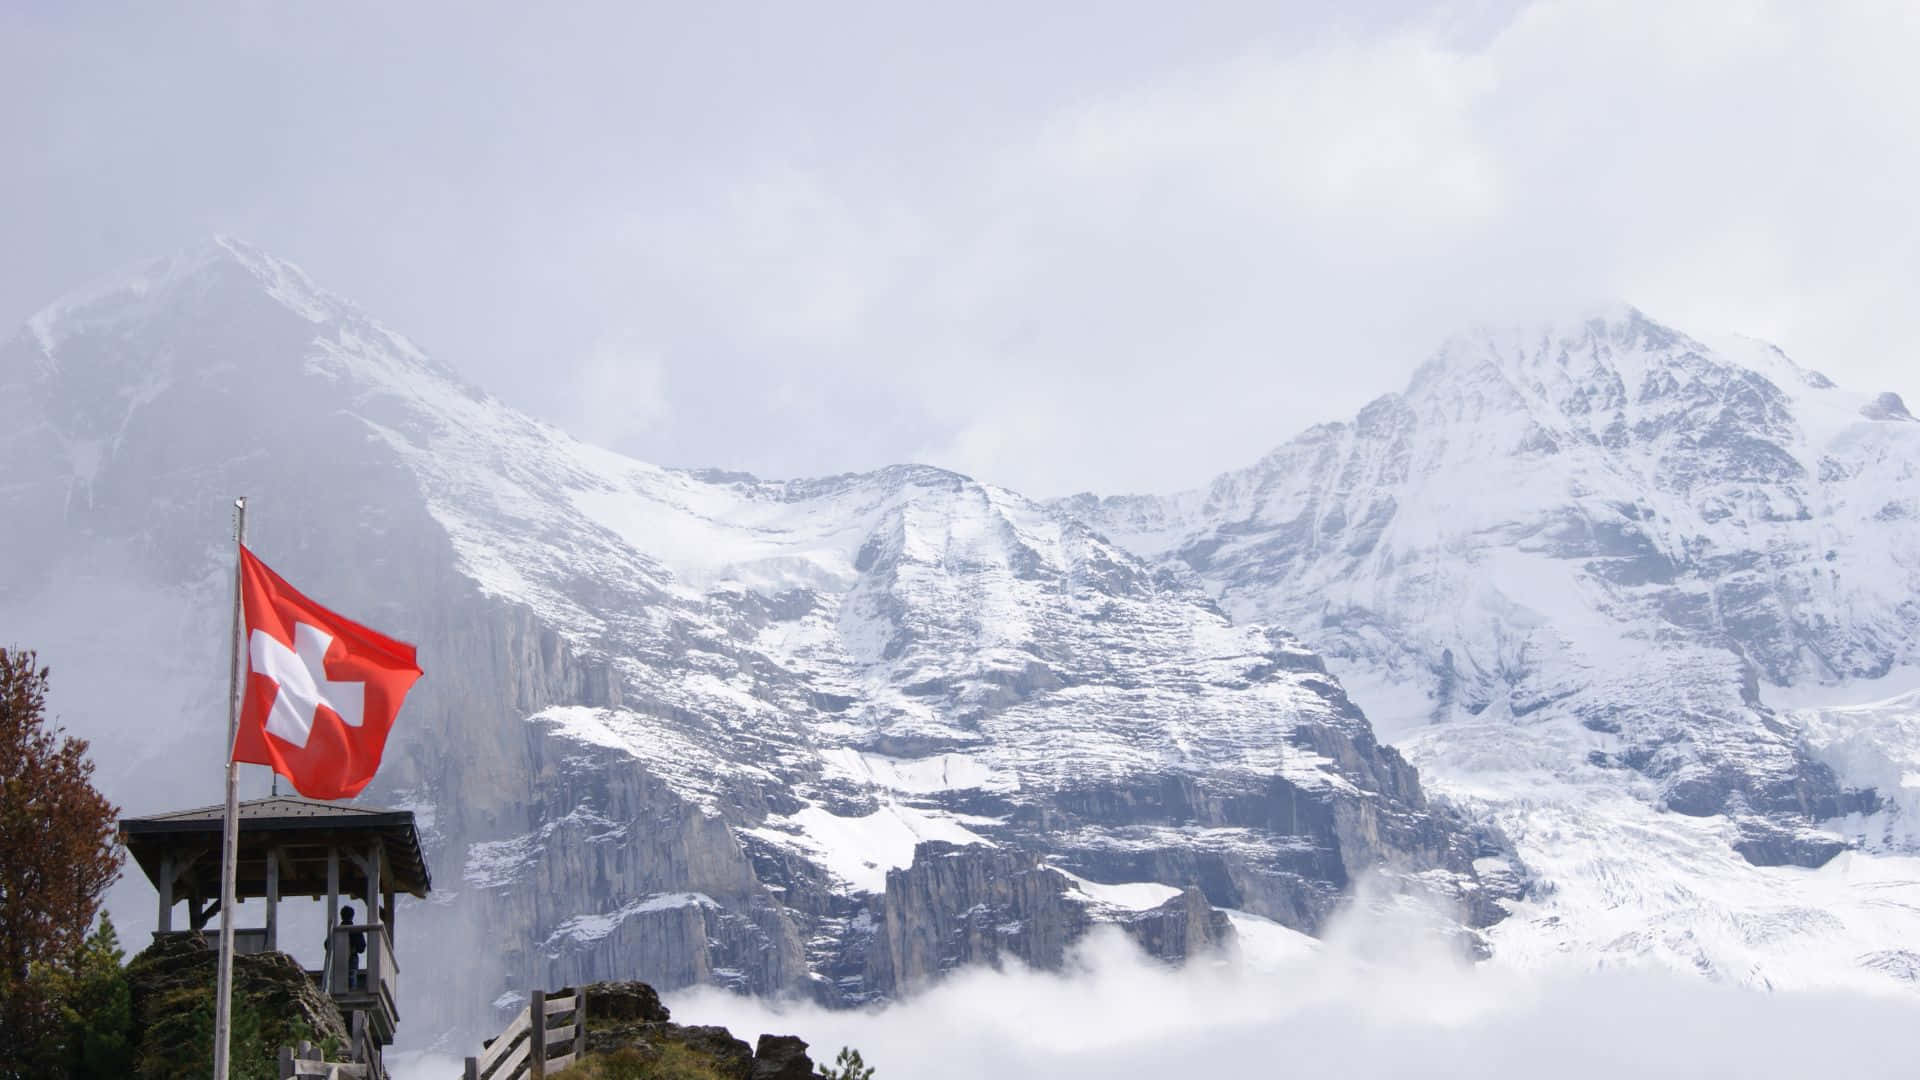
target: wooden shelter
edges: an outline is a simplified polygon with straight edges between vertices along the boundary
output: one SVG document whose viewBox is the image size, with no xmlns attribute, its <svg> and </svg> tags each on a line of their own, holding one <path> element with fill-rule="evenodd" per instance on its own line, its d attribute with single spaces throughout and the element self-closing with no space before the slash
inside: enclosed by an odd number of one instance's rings
<svg viewBox="0 0 1920 1080">
<path fill-rule="evenodd" d="M 377 1062 L 379 1047 L 390 1044 L 398 1021 L 394 951 L 395 897 L 403 893 L 424 899 L 432 884 L 412 811 L 380 809 L 287 796 L 239 803 L 236 900 L 265 899 L 264 926 L 234 929 L 236 953 L 278 950 L 279 900 L 298 896 L 324 901 L 329 938 L 323 969 L 310 973 L 348 1019 L 359 1044 L 363 1039 Z M 122 820 L 119 835 L 158 893 L 157 934 L 196 933 L 217 940 L 217 932 L 206 929 L 219 910 L 223 805 Z M 365 920 L 344 926 L 339 919 L 342 900 L 364 902 Z M 174 907 L 186 903 L 187 930 L 174 930 Z M 364 969 L 359 965 L 356 943 L 364 950 Z"/>
</svg>

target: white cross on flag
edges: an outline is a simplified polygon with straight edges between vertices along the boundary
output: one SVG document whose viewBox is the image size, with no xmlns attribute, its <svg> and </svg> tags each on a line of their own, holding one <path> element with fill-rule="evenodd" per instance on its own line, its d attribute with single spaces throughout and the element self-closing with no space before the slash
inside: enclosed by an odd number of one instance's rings
<svg viewBox="0 0 1920 1080">
<path fill-rule="evenodd" d="M 307 798 L 345 799 L 360 793 L 377 771 L 389 730 L 409 688 L 421 675 L 413 646 L 391 639 L 315 604 L 285 582 L 243 546 L 240 556 L 248 675 L 233 760 L 270 765 Z"/>
</svg>

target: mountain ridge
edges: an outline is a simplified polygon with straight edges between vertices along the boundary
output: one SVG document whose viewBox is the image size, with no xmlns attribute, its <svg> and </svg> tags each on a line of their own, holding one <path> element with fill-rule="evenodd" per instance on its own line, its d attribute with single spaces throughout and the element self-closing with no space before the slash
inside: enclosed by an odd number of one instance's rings
<svg viewBox="0 0 1920 1080">
<path fill-rule="evenodd" d="M 1628 955 L 1769 985 L 1864 976 L 1814 949 L 1821 934 L 1854 933 L 1863 956 L 1886 945 L 1872 891 L 1912 860 L 1898 742 L 1859 725 L 1897 725 L 1905 707 L 1892 699 L 1920 667 L 1919 431 L 1896 393 L 1854 393 L 1752 339 L 1690 337 L 1625 308 L 1619 317 L 1557 328 L 1458 334 L 1415 371 L 1405 390 L 1376 399 L 1349 421 L 1314 426 L 1252 465 L 1175 496 L 1076 496 L 1062 504 L 1135 553 L 1192 572 L 1234 617 L 1286 625 L 1323 656 L 1386 738 L 1403 748 L 1433 788 L 1501 824 L 1543 886 L 1491 934 L 1496 956 Z M 1722 930 L 1769 923 L 1793 929 L 1768 942 Z M 1647 856 L 1611 848 L 1608 836 L 1635 836 Z"/>
<path fill-rule="evenodd" d="M 1375 875 L 1455 912 L 1465 946 L 1512 963 L 1649 961 L 1768 986 L 1900 983 L 1900 938 L 1920 929 L 1884 905 L 1919 880 L 1898 734 L 1911 703 L 1862 709 L 1914 662 L 1896 582 L 1914 569 L 1912 455 L 1903 402 L 1843 391 L 1764 345 L 1708 345 L 1634 313 L 1560 334 L 1454 338 L 1457 353 L 1344 422 L 1313 427 L 1249 468 L 1183 495 L 1038 501 L 928 465 L 787 481 L 649 465 L 581 443 L 469 386 L 398 334 L 286 269 L 216 244 L 209 273 L 92 295 L 0 347 L 0 465 L 23 480 L 0 490 L 15 531 L 0 612 L 83 678 L 62 707 L 72 716 L 162 715 L 166 722 L 107 730 L 124 790 L 212 790 L 213 772 L 156 777 L 146 763 L 217 742 L 225 608 L 221 507 L 240 489 L 257 495 L 256 545 L 279 569 L 433 657 L 381 783 L 379 797 L 417 810 L 445 882 L 425 944 L 476 985 L 515 986 L 617 975 L 856 1003 L 908 992 L 964 962 L 1052 962 L 1093 921 L 1116 922 L 1167 959 L 1296 941 Z M 428 1025 L 487 1027 L 421 1002 Z M 511 946 L 492 967 L 468 956 L 503 934 Z"/>
<path fill-rule="evenodd" d="M 22 531 L 0 609 L 85 682 L 67 708 L 94 723 L 114 781 L 150 800 L 195 787 L 190 767 L 156 776 L 153 762 L 216 743 L 224 584 L 221 508 L 240 490 L 254 496 L 254 548 L 325 601 L 418 644 L 427 670 L 376 784 L 381 798 L 416 810 L 445 882 L 424 944 L 468 982 L 512 987 L 613 975 L 857 1003 L 906 992 L 958 964 L 1012 957 L 1049 966 L 1093 922 L 1114 922 L 1168 959 L 1235 947 L 1243 925 L 1265 940 L 1319 927 L 1361 874 L 1377 874 L 1456 908 L 1468 928 L 1493 922 L 1525 880 L 1493 831 L 1434 803 L 1310 652 L 1283 631 L 1232 624 L 1187 575 L 1151 568 L 1068 516 L 995 486 L 923 465 L 779 483 L 652 466 L 580 443 L 465 384 L 402 337 L 268 255 L 220 243 L 57 305 L 0 351 L 0 420 L 22 435 L 0 446 L 0 465 L 29 481 L 0 491 Z M 102 589 L 115 597 L 119 639 L 96 637 Z M 486 1026 L 422 1000 L 429 1023 Z M 112 720 L 157 711 L 162 720 L 120 732 Z M 179 639 L 178 656 L 131 643 Z"/>
</svg>

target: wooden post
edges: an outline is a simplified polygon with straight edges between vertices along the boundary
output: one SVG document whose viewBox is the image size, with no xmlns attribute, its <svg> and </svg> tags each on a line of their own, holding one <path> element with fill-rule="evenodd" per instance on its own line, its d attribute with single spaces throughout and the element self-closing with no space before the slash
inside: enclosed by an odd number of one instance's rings
<svg viewBox="0 0 1920 1080">
<path fill-rule="evenodd" d="M 469 1056 L 465 1058 L 463 1080 L 480 1080 L 480 1075 L 477 1058 L 473 1056 Z"/>
<path fill-rule="evenodd" d="M 338 922 L 339 896 L 339 853 L 337 847 L 330 845 L 327 857 L 326 947 L 323 959 L 324 966 L 323 987 L 330 993 L 336 989 L 333 985 L 335 962 L 334 950 L 332 946 L 334 929 Z"/>
<path fill-rule="evenodd" d="M 377 840 L 370 848 L 364 868 L 366 877 L 366 899 L 367 922 L 378 920 L 380 908 L 381 847 Z"/>
<path fill-rule="evenodd" d="M 327 909 L 326 913 L 329 930 L 338 920 L 340 879 L 340 865 L 338 848 L 329 847 L 327 862 Z"/>
<path fill-rule="evenodd" d="M 166 933 L 172 931 L 172 909 L 174 905 L 173 885 L 175 878 L 174 858 L 169 854 L 162 857 L 159 879 L 158 898 L 159 906 L 157 928 L 159 932 Z"/>
<path fill-rule="evenodd" d="M 584 984 L 576 986 L 575 1028 L 573 1050 L 575 1061 L 578 1062 L 584 1059 L 586 1048 L 587 1026 L 587 1001 Z"/>
<path fill-rule="evenodd" d="M 546 1032 L 545 991 L 541 989 L 531 991 L 531 1003 L 529 1007 L 531 1045 L 528 1060 L 530 1070 L 528 1074 L 530 1080 L 544 1080 L 546 1059 Z"/>
<path fill-rule="evenodd" d="M 266 947 L 268 951 L 277 951 L 277 907 L 279 900 L 279 849 L 271 849 L 267 852 L 266 897 L 266 919 L 265 923 L 266 939 Z"/>
<path fill-rule="evenodd" d="M 363 922 L 372 923 L 380 920 L 381 844 L 376 840 L 370 847 L 364 867 L 366 892 L 365 899 L 366 907 Z M 367 938 L 367 950 L 364 973 L 365 988 L 377 993 L 379 989 L 379 973 L 385 961 L 382 951 L 381 933 L 368 933 Z"/>
</svg>

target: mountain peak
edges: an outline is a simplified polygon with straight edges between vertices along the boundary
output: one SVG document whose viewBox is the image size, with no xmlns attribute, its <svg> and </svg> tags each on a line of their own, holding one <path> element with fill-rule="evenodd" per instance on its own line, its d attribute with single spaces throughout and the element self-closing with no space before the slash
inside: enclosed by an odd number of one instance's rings
<svg viewBox="0 0 1920 1080">
<path fill-rule="evenodd" d="M 25 327 L 47 359 L 54 359 L 62 342 L 77 333 L 132 322 L 168 307 L 185 295 L 224 293 L 237 287 L 258 291 L 311 324 L 364 317 L 351 303 L 315 285 L 302 268 L 237 238 L 215 234 L 171 255 L 137 260 L 72 290 L 42 308 L 27 320 Z"/>
<path fill-rule="evenodd" d="M 453 371 L 430 358 L 407 338 L 379 323 L 354 303 L 316 284 L 301 267 L 246 241 L 222 234 L 213 234 L 173 254 L 131 262 L 57 298 L 27 319 L 22 332 L 37 349 L 42 366 L 53 370 L 74 359 L 62 353 L 69 341 L 92 335 L 124 336 L 155 320 L 198 320 L 214 327 L 249 325 L 257 338 L 268 321 L 304 340 L 321 333 L 380 341 L 410 364 L 452 377 Z"/>
<path fill-rule="evenodd" d="M 1457 374 L 1489 369 L 1511 376 L 1535 377 L 1531 374 L 1547 363 L 1570 372 L 1616 369 L 1625 357 L 1708 351 L 1706 346 L 1626 303 L 1617 303 L 1573 312 L 1564 317 L 1498 323 L 1480 322 L 1449 336 L 1414 376 L 1413 386 L 1444 374 Z M 1641 374 L 1638 370 L 1621 374 Z"/>
</svg>

